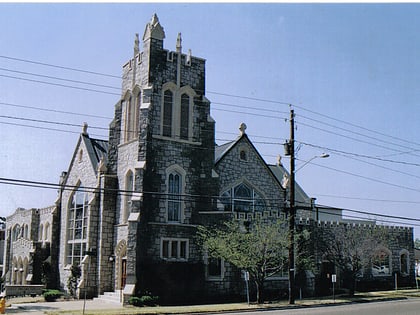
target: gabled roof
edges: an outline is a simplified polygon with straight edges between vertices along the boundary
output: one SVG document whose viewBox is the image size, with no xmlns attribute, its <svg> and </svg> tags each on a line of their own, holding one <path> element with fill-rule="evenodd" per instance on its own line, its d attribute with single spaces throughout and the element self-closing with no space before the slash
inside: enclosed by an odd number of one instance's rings
<svg viewBox="0 0 420 315">
<path fill-rule="evenodd" d="M 82 134 L 81 137 L 83 139 L 88 152 L 89 157 L 92 164 L 92 166 L 96 173 L 99 161 L 103 158 L 106 160 L 107 156 L 108 148 L 108 141 L 91 138 L 86 134 Z"/>
<path fill-rule="evenodd" d="M 244 140 L 245 141 L 246 141 L 253 150 L 258 157 L 259 159 L 264 165 L 267 170 L 278 184 L 281 189 L 284 189 L 281 184 L 281 180 L 278 179 L 272 171 L 270 167 L 271 166 L 267 164 L 258 151 L 250 140 L 246 133 L 243 131 L 240 136 L 238 136 L 236 140 L 227 143 L 222 145 L 218 146 L 215 147 L 215 165 L 217 165 L 230 151 L 233 148 L 240 142 Z"/>
<path fill-rule="evenodd" d="M 239 141 L 241 137 L 238 137 L 238 139 L 234 141 L 231 141 L 225 144 L 221 145 L 220 146 L 216 145 L 215 150 L 215 165 L 230 149 L 231 148 Z"/>
</svg>

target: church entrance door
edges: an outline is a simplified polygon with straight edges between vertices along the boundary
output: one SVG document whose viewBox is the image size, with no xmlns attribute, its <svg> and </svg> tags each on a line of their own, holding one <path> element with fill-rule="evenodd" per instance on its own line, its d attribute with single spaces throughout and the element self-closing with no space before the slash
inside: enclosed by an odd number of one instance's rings
<svg viewBox="0 0 420 315">
<path fill-rule="evenodd" d="M 126 280 L 127 274 L 126 272 L 127 262 L 126 258 L 123 258 L 121 261 L 121 277 L 120 281 L 121 285 L 121 289 L 123 289 L 124 288 L 126 284 Z"/>
</svg>

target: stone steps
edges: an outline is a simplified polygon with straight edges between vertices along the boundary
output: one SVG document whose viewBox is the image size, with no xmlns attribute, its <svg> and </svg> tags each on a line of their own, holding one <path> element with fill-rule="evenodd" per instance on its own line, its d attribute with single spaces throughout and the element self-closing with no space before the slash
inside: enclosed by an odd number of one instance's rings
<svg viewBox="0 0 420 315">
<path fill-rule="evenodd" d="M 119 291 L 115 291 L 117 292 L 103 292 L 105 293 L 101 295 L 94 299 L 94 300 L 107 302 L 119 304 L 122 304 L 121 292 Z"/>
</svg>

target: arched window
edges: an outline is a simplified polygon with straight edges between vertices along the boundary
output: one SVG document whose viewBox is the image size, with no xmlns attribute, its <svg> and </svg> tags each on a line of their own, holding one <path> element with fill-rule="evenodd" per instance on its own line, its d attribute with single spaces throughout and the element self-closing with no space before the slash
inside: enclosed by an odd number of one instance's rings
<svg viewBox="0 0 420 315">
<path fill-rule="evenodd" d="M 168 90 L 167 89 L 164 93 L 163 112 L 163 132 L 163 136 L 171 137 L 172 135 L 172 126 L 173 106 L 173 95 L 172 91 Z"/>
<path fill-rule="evenodd" d="M 402 250 L 400 253 L 400 268 L 401 274 L 406 275 L 409 273 L 409 252 L 406 250 Z"/>
<path fill-rule="evenodd" d="M 73 194 L 71 198 L 68 210 L 67 235 L 67 258 L 66 260 L 67 264 L 79 265 L 87 246 L 88 211 L 88 194 L 81 185 Z"/>
<path fill-rule="evenodd" d="M 130 169 L 125 176 L 125 181 L 124 190 L 125 190 L 124 194 L 124 198 L 123 215 L 122 222 L 125 223 L 127 222 L 130 211 L 130 203 L 132 198 L 134 187 L 134 178 L 133 173 Z"/>
<path fill-rule="evenodd" d="M 189 127 L 190 121 L 189 123 L 190 107 L 190 97 L 186 94 L 182 94 L 181 98 L 181 102 L 180 123 L 180 138 L 183 139 L 188 139 L 189 137 Z"/>
<path fill-rule="evenodd" d="M 161 124 L 161 135 L 167 137 L 171 137 L 175 139 L 188 140 L 192 137 L 193 132 L 193 100 L 196 94 L 194 90 L 189 86 L 178 87 L 174 82 L 168 82 L 163 85 Z"/>
<path fill-rule="evenodd" d="M 83 149 L 80 149 L 78 156 L 78 161 L 80 164 L 83 160 Z"/>
<path fill-rule="evenodd" d="M 247 152 L 245 150 L 241 150 L 240 153 L 240 160 L 245 161 L 247 161 Z"/>
<path fill-rule="evenodd" d="M 18 224 L 14 226 L 13 231 L 13 238 L 12 236 L 13 241 L 16 241 L 21 235 L 20 236 L 21 232 L 21 228 L 19 224 Z"/>
<path fill-rule="evenodd" d="M 132 140 L 136 138 L 138 134 L 139 118 L 139 109 L 141 101 L 141 90 L 136 93 L 134 101 L 132 97 L 133 96 L 129 96 L 127 101 L 123 101 L 123 110 L 125 110 L 125 129 L 124 138 L 126 142 Z"/>
<path fill-rule="evenodd" d="M 46 241 L 50 239 L 50 226 L 49 222 L 46 222 L 45 227 L 45 235 L 44 237 Z"/>
<path fill-rule="evenodd" d="M 43 227 L 44 229 L 43 224 L 41 224 L 39 228 L 39 241 L 42 241 L 43 239 Z"/>
<path fill-rule="evenodd" d="M 224 206 L 224 211 L 249 212 L 262 211 L 266 210 L 266 207 L 264 199 L 256 190 L 250 187 L 244 183 L 241 183 L 224 192 L 222 195 L 221 201 Z"/>
<path fill-rule="evenodd" d="M 181 175 L 176 172 L 172 172 L 174 173 L 169 174 L 168 183 L 168 206 L 167 213 L 169 222 L 179 222 L 181 219 L 181 197 L 182 187 L 181 189 L 182 180 Z"/>
<path fill-rule="evenodd" d="M 133 108 L 133 104 L 131 96 L 130 96 L 128 100 L 125 104 L 126 104 L 125 113 L 125 140 L 128 141 L 132 139 L 133 137 L 134 130 L 133 129 L 133 115 L 134 117 Z"/>
<path fill-rule="evenodd" d="M 375 276 L 389 275 L 390 274 L 392 270 L 391 265 L 391 253 L 388 249 L 384 248 L 379 248 L 374 254 L 372 260 L 372 275 Z"/>
</svg>

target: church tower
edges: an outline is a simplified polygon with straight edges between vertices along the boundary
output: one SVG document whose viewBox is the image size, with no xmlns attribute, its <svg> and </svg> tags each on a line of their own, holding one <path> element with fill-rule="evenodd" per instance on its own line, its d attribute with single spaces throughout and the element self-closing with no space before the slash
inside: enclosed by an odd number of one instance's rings
<svg viewBox="0 0 420 315">
<path fill-rule="evenodd" d="M 119 189 L 115 216 L 116 224 L 114 243 L 115 249 L 115 289 L 123 289 L 126 295 L 136 294 L 139 290 L 159 291 L 163 289 L 182 293 L 183 289 L 187 290 L 188 281 L 183 281 L 185 288 L 180 288 L 177 278 L 184 274 L 188 279 L 192 266 L 199 266 L 203 262 L 195 243 L 195 227 L 200 219 L 200 212 L 213 210 L 216 206 L 214 197 L 218 194 L 217 180 L 214 176 L 214 122 L 210 115 L 210 103 L 205 96 L 205 60 L 191 55 L 191 50 L 183 54 L 181 33 L 177 38 L 174 52 L 163 48 L 165 32 L 155 14 L 144 30 L 141 50 L 139 35 L 135 36 L 133 57 L 123 67 L 122 96 L 116 107 L 114 120 L 111 125 L 110 140 L 108 155 L 108 170 L 117 176 Z M 161 292 L 151 292 L 157 295 Z"/>
</svg>

